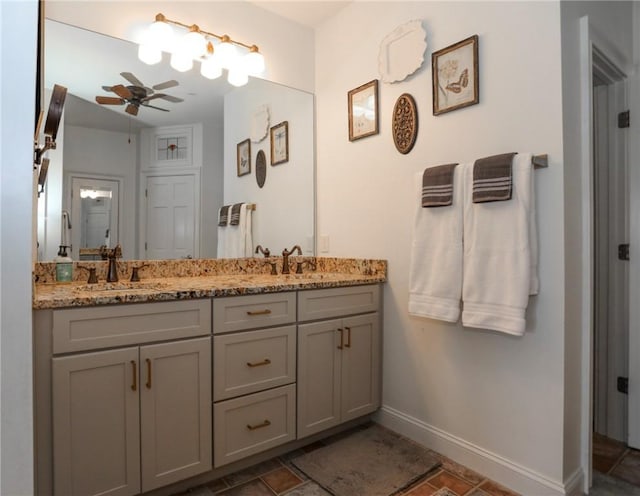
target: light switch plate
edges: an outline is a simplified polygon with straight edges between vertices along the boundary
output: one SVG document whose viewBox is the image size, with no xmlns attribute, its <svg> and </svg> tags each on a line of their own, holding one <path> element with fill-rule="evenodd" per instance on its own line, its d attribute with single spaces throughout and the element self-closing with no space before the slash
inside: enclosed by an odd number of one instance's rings
<svg viewBox="0 0 640 496">
<path fill-rule="evenodd" d="M 319 251 L 322 253 L 328 253 L 329 251 L 329 236 L 327 235 L 321 235 L 319 238 Z"/>
</svg>

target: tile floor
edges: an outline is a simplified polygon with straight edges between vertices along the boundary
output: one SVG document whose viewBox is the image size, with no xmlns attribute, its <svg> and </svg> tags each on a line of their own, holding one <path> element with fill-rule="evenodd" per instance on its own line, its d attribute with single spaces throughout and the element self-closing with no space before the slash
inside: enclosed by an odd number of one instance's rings
<svg viewBox="0 0 640 496">
<path fill-rule="evenodd" d="M 292 458 L 344 437 L 340 435 L 310 445 L 227 476 L 207 484 L 195 487 L 177 496 L 331 496 L 329 494 L 299 471 L 289 462 Z M 509 490 L 479 474 L 439 454 L 442 465 L 434 472 L 412 486 L 398 496 L 519 496 L 514 492 Z"/>
<path fill-rule="evenodd" d="M 593 469 L 600 472 L 625 481 L 632 484 L 640 487 L 640 451 L 628 448 L 626 444 L 606 437 L 594 432 L 593 441 Z"/>
</svg>

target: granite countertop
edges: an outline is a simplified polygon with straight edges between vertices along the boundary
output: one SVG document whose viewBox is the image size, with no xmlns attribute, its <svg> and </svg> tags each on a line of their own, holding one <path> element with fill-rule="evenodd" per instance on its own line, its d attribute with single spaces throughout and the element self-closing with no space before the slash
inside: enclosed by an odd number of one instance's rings
<svg viewBox="0 0 640 496">
<path fill-rule="evenodd" d="M 213 274 L 205 272 L 201 275 L 190 275 L 151 277 L 141 276 L 140 282 L 132 282 L 122 277 L 119 282 L 108 283 L 103 280 L 95 284 L 88 284 L 84 281 L 78 280 L 68 283 L 43 282 L 34 284 L 33 309 L 44 309 L 174 300 L 256 294 L 309 289 L 329 288 L 386 282 L 386 261 L 361 261 L 353 259 L 332 259 L 327 263 L 322 263 L 319 258 L 318 270 L 306 272 L 302 274 L 276 275 L 257 273 L 247 270 L 241 273 L 223 273 L 231 271 L 222 269 Z M 152 268 L 149 272 L 153 276 L 157 276 L 158 272 Z M 48 268 L 38 267 L 41 273 Z M 328 268 L 332 271 L 323 270 Z"/>
</svg>

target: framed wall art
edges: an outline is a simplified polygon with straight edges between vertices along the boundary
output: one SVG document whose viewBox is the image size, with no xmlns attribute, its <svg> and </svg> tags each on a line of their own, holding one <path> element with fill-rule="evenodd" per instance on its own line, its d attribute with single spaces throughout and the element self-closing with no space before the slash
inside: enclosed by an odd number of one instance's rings
<svg viewBox="0 0 640 496">
<path fill-rule="evenodd" d="M 288 135 L 288 121 L 284 121 L 270 128 L 271 152 L 271 166 L 287 162 L 288 162 L 289 158 Z"/>
<path fill-rule="evenodd" d="M 349 140 L 352 141 L 379 133 L 378 118 L 378 80 L 373 80 L 348 92 L 348 114 Z"/>
<path fill-rule="evenodd" d="M 251 173 L 251 148 L 250 139 L 247 139 L 237 144 L 237 176 L 239 177 Z"/>
<path fill-rule="evenodd" d="M 478 35 L 475 35 L 432 54 L 432 68 L 433 116 L 479 103 Z"/>
</svg>

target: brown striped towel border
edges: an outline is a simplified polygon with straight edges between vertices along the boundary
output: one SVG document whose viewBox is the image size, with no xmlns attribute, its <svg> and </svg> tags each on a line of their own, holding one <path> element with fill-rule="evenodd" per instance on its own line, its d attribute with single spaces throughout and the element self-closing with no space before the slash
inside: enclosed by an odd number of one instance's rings
<svg viewBox="0 0 640 496">
<path fill-rule="evenodd" d="M 222 227 L 227 226 L 229 213 L 230 205 L 226 205 L 221 207 L 220 206 L 219 215 L 219 219 L 218 226 Z"/>
<path fill-rule="evenodd" d="M 236 203 L 238 204 L 234 204 L 231 208 L 230 220 L 229 225 L 239 225 L 240 217 L 241 205 L 242 207 L 243 203 Z"/>
<path fill-rule="evenodd" d="M 513 156 L 517 153 L 506 153 L 476 160 L 474 164 L 473 177 L 473 203 L 479 203 L 510 200 L 512 195 L 512 162 Z"/>
<path fill-rule="evenodd" d="M 453 203 L 453 172 L 458 163 L 452 163 L 428 168 L 423 172 L 422 187 L 422 208 L 448 206 Z"/>
</svg>

